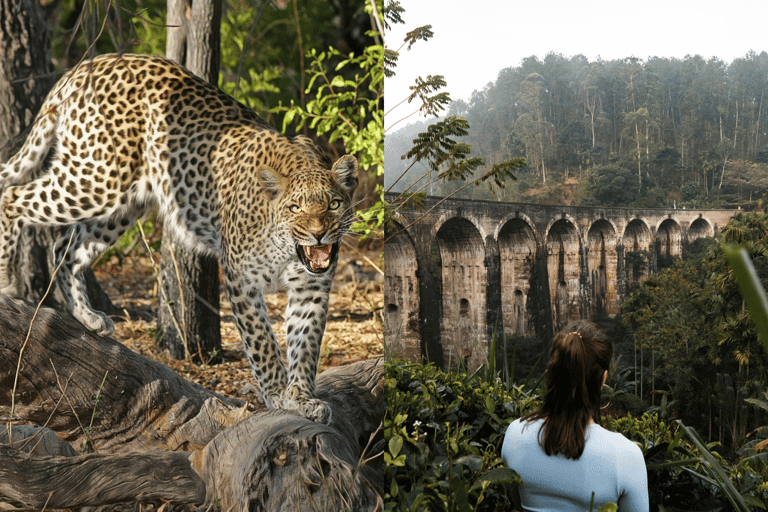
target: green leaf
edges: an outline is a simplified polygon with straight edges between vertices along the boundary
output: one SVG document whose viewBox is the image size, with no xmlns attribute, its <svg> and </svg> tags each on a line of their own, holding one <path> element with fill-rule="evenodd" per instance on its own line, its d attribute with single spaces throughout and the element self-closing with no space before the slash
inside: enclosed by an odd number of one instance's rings
<svg viewBox="0 0 768 512">
<path fill-rule="evenodd" d="M 459 458 L 454 463 L 458 465 L 463 465 L 469 468 L 471 471 L 476 472 L 481 470 L 483 465 L 483 458 L 473 455 L 468 455 Z"/>
<path fill-rule="evenodd" d="M 496 405 L 496 401 L 493 396 L 489 395 L 486 396 L 485 405 L 486 409 L 489 413 L 493 413 L 495 411 Z"/>
<path fill-rule="evenodd" d="M 389 451 L 393 457 L 397 457 L 402 449 L 404 442 L 402 436 L 396 435 L 390 438 L 388 445 L 389 447 Z"/>
<path fill-rule="evenodd" d="M 734 276 L 739 285 L 745 302 L 751 314 L 757 329 L 760 340 L 768 355 L 768 297 L 752 262 L 746 250 L 742 247 L 731 244 L 723 245 L 723 250 L 733 270 Z"/>
<path fill-rule="evenodd" d="M 694 465 L 701 462 L 701 458 L 685 458 L 687 459 L 676 460 L 647 465 L 647 471 L 655 471 L 669 469 L 677 467 L 682 467 Z"/>
<path fill-rule="evenodd" d="M 399 456 L 393 459 L 389 453 L 384 453 L 384 458 L 385 462 L 388 466 L 405 467 L 406 458 L 404 454 Z"/>
<path fill-rule="evenodd" d="M 456 477 L 451 482 L 451 487 L 452 493 L 451 498 L 459 511 L 464 512 L 471 512 L 472 508 L 469 503 L 467 491 L 463 481 L 461 478 Z"/>
<path fill-rule="evenodd" d="M 470 490 L 477 490 L 482 488 L 484 484 L 492 485 L 495 484 L 520 482 L 520 478 L 517 472 L 510 468 L 506 467 L 499 468 L 495 468 L 488 471 L 477 479 Z"/>
<path fill-rule="evenodd" d="M 286 131 L 286 128 L 290 125 L 294 118 L 296 114 L 296 110 L 288 110 L 285 114 L 283 120 L 283 131 Z"/>
<path fill-rule="evenodd" d="M 698 434 L 693 428 L 683 425 L 681 421 L 677 420 L 678 425 L 684 430 L 690 439 L 699 450 L 701 452 L 703 460 L 707 463 L 705 467 L 711 475 L 713 480 L 731 504 L 735 510 L 746 512 L 751 510 L 744 497 L 740 494 L 731 481 L 719 461 L 714 457 Z"/>
</svg>

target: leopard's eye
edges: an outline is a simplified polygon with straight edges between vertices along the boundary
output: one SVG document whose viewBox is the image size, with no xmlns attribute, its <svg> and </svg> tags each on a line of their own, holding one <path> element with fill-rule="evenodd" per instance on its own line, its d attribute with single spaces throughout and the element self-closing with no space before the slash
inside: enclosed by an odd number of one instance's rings
<svg viewBox="0 0 768 512">
<path fill-rule="evenodd" d="M 331 210 L 337 210 L 341 205 L 341 201 L 337 200 L 332 200 L 329 204 L 328 209 Z"/>
<path fill-rule="evenodd" d="M 293 204 L 294 205 L 290 205 L 288 208 L 290 212 L 296 214 L 301 212 L 301 208 L 299 205 Z"/>
</svg>

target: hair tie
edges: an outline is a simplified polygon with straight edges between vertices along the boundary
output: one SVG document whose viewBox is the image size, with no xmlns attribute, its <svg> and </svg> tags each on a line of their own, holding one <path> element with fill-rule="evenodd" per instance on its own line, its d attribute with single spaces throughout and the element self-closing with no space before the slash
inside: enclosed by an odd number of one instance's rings
<svg viewBox="0 0 768 512">
<path fill-rule="evenodd" d="M 580 333 L 575 331 L 568 333 L 568 336 L 575 334 L 576 335 L 583 341 L 583 339 Z"/>
</svg>

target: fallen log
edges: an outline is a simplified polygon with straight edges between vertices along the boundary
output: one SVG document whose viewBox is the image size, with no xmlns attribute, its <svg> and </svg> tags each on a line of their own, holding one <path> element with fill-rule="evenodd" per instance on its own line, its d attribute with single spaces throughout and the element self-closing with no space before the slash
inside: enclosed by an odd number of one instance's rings
<svg viewBox="0 0 768 512">
<path fill-rule="evenodd" d="M 284 410 L 272 410 L 253 413 L 243 401 L 222 396 L 187 381 L 163 365 L 135 353 L 120 344 L 87 331 L 69 315 L 42 308 L 33 321 L 34 307 L 23 301 L 0 297 L 0 412 L 4 425 L 23 422 L 44 427 L 17 425 L 0 432 L 0 494 L 20 508 L 49 509 L 94 506 L 133 501 L 162 500 L 172 503 L 229 510 L 381 510 L 380 424 L 385 406 L 383 396 L 383 360 L 371 360 L 331 369 L 317 376 L 317 394 L 331 405 L 333 413 L 330 425 L 321 425 Z"/>
<path fill-rule="evenodd" d="M 164 500 L 175 503 L 202 505 L 206 502 L 205 484 L 197 473 L 191 469 L 187 452 L 154 452 L 117 455 L 91 454 L 73 457 L 30 456 L 16 449 L 6 446 L 0 446 L 0 495 L 18 503 L 21 510 L 65 509 L 93 505 L 105 505 L 123 502 Z"/>
</svg>

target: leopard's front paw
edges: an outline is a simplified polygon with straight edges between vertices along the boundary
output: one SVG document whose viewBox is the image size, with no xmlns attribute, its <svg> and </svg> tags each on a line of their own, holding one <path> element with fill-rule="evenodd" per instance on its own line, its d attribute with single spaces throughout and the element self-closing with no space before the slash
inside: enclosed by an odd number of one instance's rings
<svg viewBox="0 0 768 512">
<path fill-rule="evenodd" d="M 317 423 L 326 424 L 330 424 L 332 417 L 332 410 L 328 403 L 316 398 L 310 398 L 298 402 L 298 407 L 297 411 L 300 415 L 309 419 Z"/>
<path fill-rule="evenodd" d="M 332 416 L 332 409 L 327 403 L 320 399 L 304 397 L 297 397 L 289 398 L 285 396 L 278 398 L 272 398 L 272 408 L 282 409 L 294 412 L 301 416 L 318 423 L 326 424 L 330 423 Z"/>
<path fill-rule="evenodd" d="M 282 406 L 283 402 L 282 396 L 279 394 L 267 394 L 262 391 L 262 399 L 267 409 L 282 409 L 286 408 Z"/>
</svg>

